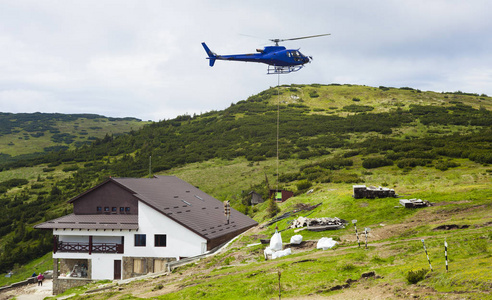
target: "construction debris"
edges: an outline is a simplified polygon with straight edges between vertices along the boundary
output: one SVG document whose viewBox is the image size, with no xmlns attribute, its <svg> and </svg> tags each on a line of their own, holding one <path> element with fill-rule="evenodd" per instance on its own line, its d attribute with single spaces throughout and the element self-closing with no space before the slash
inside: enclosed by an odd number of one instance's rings
<svg viewBox="0 0 492 300">
<path fill-rule="evenodd" d="M 365 185 L 354 185 L 353 188 L 353 198 L 357 199 L 364 198 L 368 198 L 372 199 L 377 198 L 397 197 L 399 196 L 395 193 L 394 189 L 391 189 L 383 187 L 379 187 L 377 188 L 373 186 L 366 187 Z"/>
<path fill-rule="evenodd" d="M 415 199 L 401 199 L 400 198 L 399 203 L 406 208 L 419 208 L 431 206 L 433 205 L 428 201 L 414 198 Z"/>
<path fill-rule="evenodd" d="M 276 217 L 265 224 L 260 227 L 263 228 L 267 226 L 269 226 L 279 221 L 295 215 L 302 211 L 310 211 L 316 208 L 322 204 L 322 202 L 315 205 L 312 205 L 301 203 L 296 204 L 296 209 L 293 210 L 285 213 L 284 214 L 277 217 Z"/>
<path fill-rule="evenodd" d="M 329 218 L 325 217 L 319 218 L 307 218 L 302 216 L 295 220 L 294 220 L 289 228 L 296 228 L 307 227 L 308 230 L 313 231 L 321 231 L 328 230 L 341 229 L 345 227 L 344 225 L 348 223 L 346 220 L 340 219 L 336 217 L 334 218 Z"/>
</svg>

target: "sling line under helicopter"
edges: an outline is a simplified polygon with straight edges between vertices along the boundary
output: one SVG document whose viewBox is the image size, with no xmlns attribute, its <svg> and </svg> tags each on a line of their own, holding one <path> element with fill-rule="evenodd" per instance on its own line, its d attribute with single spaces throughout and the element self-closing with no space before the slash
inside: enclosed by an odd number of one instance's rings
<svg viewBox="0 0 492 300">
<path fill-rule="evenodd" d="M 277 125 L 276 142 L 277 154 L 276 161 L 277 166 L 276 181 L 276 190 L 274 200 L 278 201 L 278 200 L 282 201 L 282 196 L 279 192 L 279 148 L 280 126 L 280 75 L 298 71 L 303 68 L 306 63 L 310 63 L 312 61 L 312 57 L 303 55 L 298 49 L 287 49 L 283 46 L 279 46 L 279 42 L 311 38 L 331 35 L 329 34 L 321 34 L 317 35 L 308 36 L 286 39 L 269 39 L 276 44 L 273 46 L 267 46 L 262 49 L 256 49 L 258 53 L 248 54 L 219 55 L 211 51 L 207 45 L 203 42 L 202 45 L 208 56 L 210 68 L 214 66 L 216 60 L 238 61 L 264 63 L 268 65 L 267 74 L 277 74 Z"/>
</svg>

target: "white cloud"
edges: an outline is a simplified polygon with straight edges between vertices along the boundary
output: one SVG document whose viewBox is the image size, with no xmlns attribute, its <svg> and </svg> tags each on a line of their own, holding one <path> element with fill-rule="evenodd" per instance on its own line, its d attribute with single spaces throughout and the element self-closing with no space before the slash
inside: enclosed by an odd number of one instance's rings
<svg viewBox="0 0 492 300">
<path fill-rule="evenodd" d="M 97 113 L 112 116 L 128 116 L 157 120 L 172 118 L 183 113 L 193 114 L 226 107 L 277 84 L 277 76 L 265 76 L 267 65 L 219 61 L 211 69 L 200 43 L 204 41 L 219 54 L 248 53 L 268 44 L 268 38 L 284 38 L 332 32 L 329 37 L 287 42 L 285 47 L 300 48 L 303 53 L 314 57 L 314 61 L 297 73 L 281 76 L 281 84 L 298 83 L 343 83 L 373 85 L 408 86 L 424 90 L 449 91 L 461 90 L 492 95 L 491 62 L 492 20 L 487 14 L 488 2 L 484 0 L 392 1 L 386 0 L 364 1 L 360 0 L 346 1 L 261 1 L 235 2 L 190 0 L 174 2 L 151 0 L 61 1 L 8 0 L 0 2 L 0 111 L 31 112 Z"/>
</svg>

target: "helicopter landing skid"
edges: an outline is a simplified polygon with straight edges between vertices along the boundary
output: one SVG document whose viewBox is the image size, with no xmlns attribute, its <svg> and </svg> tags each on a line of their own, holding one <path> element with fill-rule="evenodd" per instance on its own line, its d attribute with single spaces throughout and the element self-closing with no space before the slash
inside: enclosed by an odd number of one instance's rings
<svg viewBox="0 0 492 300">
<path fill-rule="evenodd" d="M 287 74 L 293 72 L 299 71 L 303 66 L 304 65 L 292 66 L 280 66 L 268 65 L 267 74 Z"/>
</svg>

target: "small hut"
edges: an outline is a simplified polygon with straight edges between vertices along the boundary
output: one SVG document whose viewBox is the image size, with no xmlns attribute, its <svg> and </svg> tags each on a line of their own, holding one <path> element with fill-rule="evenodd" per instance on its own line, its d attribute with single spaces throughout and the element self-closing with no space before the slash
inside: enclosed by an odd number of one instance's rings
<svg viewBox="0 0 492 300">
<path fill-rule="evenodd" d="M 290 191 L 284 190 L 269 189 L 269 198 L 273 197 L 272 196 L 272 194 L 275 198 L 276 202 L 283 202 L 290 198 L 294 196 L 294 193 Z"/>
<path fill-rule="evenodd" d="M 252 196 L 251 197 L 251 205 L 254 205 L 259 204 L 264 202 L 264 200 L 260 194 L 254 191 L 251 191 L 248 195 Z"/>
</svg>

